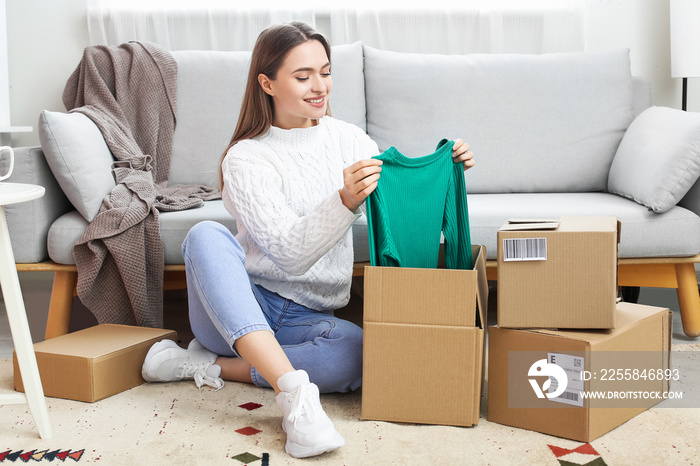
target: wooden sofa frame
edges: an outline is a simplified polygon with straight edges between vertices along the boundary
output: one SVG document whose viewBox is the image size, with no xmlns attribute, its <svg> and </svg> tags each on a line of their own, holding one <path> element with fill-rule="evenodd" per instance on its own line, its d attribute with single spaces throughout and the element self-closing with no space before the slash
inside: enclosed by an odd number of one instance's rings
<svg viewBox="0 0 700 466">
<path fill-rule="evenodd" d="M 690 337 L 700 337 L 700 297 L 694 264 L 700 262 L 700 254 L 692 257 L 672 258 L 619 259 L 618 285 L 625 287 L 644 287 L 675 288 L 677 292 L 684 334 Z M 46 326 L 45 338 L 48 339 L 68 333 L 72 309 L 73 299 L 77 295 L 76 288 L 78 274 L 76 266 L 58 264 L 50 261 L 40 263 L 17 264 L 17 271 L 45 271 L 54 272 L 54 276 Z M 184 265 L 165 265 L 164 274 L 164 290 L 186 289 L 185 269 Z M 487 276 L 489 280 L 497 280 L 497 261 L 487 261 Z M 369 263 L 355 263 L 353 276 L 364 276 L 364 266 Z"/>
</svg>

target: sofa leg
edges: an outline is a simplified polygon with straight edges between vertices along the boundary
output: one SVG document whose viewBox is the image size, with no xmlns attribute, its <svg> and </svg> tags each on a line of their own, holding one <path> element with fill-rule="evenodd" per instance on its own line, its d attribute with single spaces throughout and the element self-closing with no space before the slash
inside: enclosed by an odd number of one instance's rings
<svg viewBox="0 0 700 466">
<path fill-rule="evenodd" d="M 696 337 L 700 336 L 700 294 L 698 290 L 698 283 L 693 263 L 679 263 L 675 265 L 678 284 L 677 292 L 684 334 L 690 337 Z"/>
<path fill-rule="evenodd" d="M 74 295 L 74 291 L 77 281 L 77 272 L 71 271 L 55 271 L 54 277 L 48 315 L 45 335 L 45 339 L 53 338 L 68 333 Z"/>
</svg>

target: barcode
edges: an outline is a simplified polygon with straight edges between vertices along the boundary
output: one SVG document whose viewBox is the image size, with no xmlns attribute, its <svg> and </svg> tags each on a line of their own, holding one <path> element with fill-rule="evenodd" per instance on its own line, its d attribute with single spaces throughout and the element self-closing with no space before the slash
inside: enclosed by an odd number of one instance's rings
<svg viewBox="0 0 700 466">
<path fill-rule="evenodd" d="M 503 240 L 503 261 L 547 260 L 547 251 L 546 238 L 511 238 Z"/>
<path fill-rule="evenodd" d="M 565 391 L 557 398 L 561 398 L 569 400 L 578 402 L 579 400 L 579 394 L 567 391 Z"/>
</svg>

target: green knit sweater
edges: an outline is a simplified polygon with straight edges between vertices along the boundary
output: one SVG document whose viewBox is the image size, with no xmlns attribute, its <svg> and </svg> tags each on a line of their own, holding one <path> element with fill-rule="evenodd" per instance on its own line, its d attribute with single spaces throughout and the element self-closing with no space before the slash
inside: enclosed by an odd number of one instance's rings
<svg viewBox="0 0 700 466">
<path fill-rule="evenodd" d="M 454 163 L 452 156 L 453 141 L 442 139 L 433 154 L 417 158 L 406 157 L 393 146 L 376 157 L 384 162 L 377 187 L 367 199 L 366 210 L 368 221 L 370 260 L 372 265 L 399 267 L 437 268 L 441 231 L 445 238 L 445 257 L 446 267 L 452 269 L 472 269 L 472 255 L 465 181 L 462 163 Z"/>
</svg>

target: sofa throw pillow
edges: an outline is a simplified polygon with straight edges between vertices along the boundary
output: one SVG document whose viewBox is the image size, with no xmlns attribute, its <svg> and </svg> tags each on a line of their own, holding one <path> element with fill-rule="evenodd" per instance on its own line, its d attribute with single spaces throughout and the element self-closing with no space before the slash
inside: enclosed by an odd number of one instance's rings
<svg viewBox="0 0 700 466">
<path fill-rule="evenodd" d="M 38 129 L 40 141 L 48 164 L 62 190 L 74 206 L 86 220 L 92 221 L 99 211 L 103 200 L 115 186 L 111 168 L 114 159 L 98 127 L 86 116 L 81 113 L 66 113 L 43 111 L 40 115 Z"/>
<path fill-rule="evenodd" d="M 650 107 L 637 116 L 624 135 L 612 163 L 608 180 L 608 191 L 633 200 L 658 213 L 666 212 L 678 203 L 700 176 L 700 113 L 687 112 L 665 107 Z"/>
</svg>

